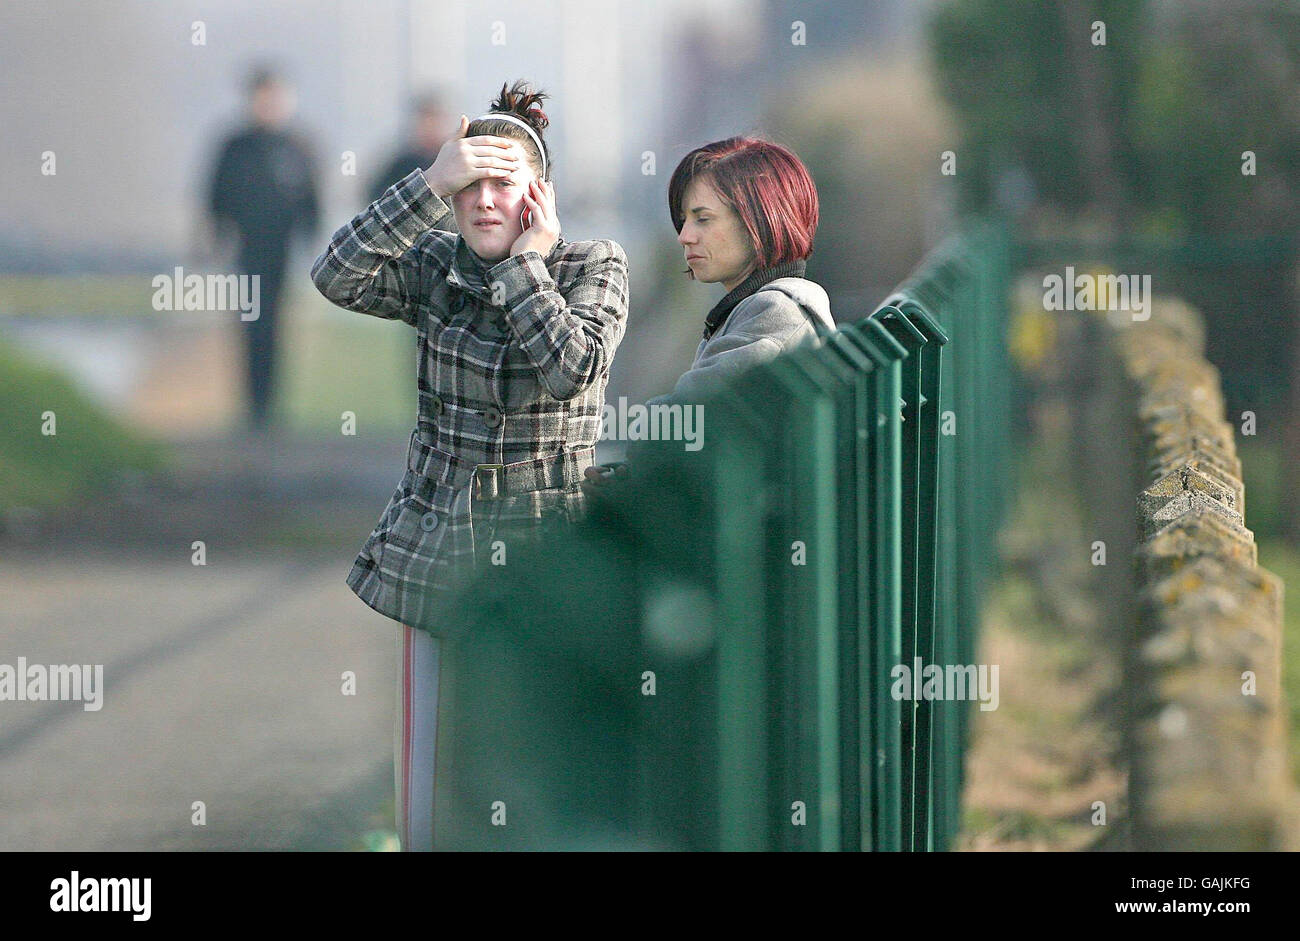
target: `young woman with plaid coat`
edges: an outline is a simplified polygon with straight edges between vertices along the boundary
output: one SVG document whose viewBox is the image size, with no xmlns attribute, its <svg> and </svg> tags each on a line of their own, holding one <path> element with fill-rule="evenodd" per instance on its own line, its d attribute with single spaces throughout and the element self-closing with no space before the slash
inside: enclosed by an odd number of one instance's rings
<svg viewBox="0 0 1300 941">
<path fill-rule="evenodd" d="M 455 583 L 478 563 L 503 560 L 525 539 L 551 538 L 584 513 L 583 472 L 593 461 L 610 364 L 625 330 L 629 295 L 627 261 L 622 247 L 610 240 L 567 242 L 560 237 L 541 102 L 546 96 L 518 82 L 502 89 L 489 114 L 462 122 L 430 168 L 413 170 L 337 232 L 311 270 L 321 294 L 340 307 L 409 324 L 416 330 L 418 409 L 402 479 L 347 575 L 347 583 L 366 604 L 399 622 L 402 663 L 395 756 L 399 837 L 404 849 L 432 849 L 432 785 L 435 755 L 439 640 L 456 626 L 448 602 Z M 432 228 L 452 211 L 460 234 Z"/>
</svg>

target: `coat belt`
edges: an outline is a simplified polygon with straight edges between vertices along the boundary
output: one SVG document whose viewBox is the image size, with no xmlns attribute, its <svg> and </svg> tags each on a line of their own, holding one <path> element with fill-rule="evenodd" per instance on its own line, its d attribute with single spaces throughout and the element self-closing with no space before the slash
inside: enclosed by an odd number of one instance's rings
<svg viewBox="0 0 1300 941">
<path fill-rule="evenodd" d="M 589 447 L 507 464 L 483 464 L 471 462 L 436 448 L 419 439 L 418 430 L 412 430 L 408 447 L 407 466 L 413 472 L 449 485 L 457 490 L 473 482 L 475 499 L 494 499 L 505 494 L 574 486 L 582 481 L 585 468 L 595 463 L 595 448 Z"/>
</svg>

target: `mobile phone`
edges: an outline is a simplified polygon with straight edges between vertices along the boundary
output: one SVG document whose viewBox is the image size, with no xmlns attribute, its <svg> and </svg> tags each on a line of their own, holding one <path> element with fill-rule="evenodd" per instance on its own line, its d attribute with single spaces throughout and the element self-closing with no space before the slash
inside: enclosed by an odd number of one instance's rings
<svg viewBox="0 0 1300 941">
<path fill-rule="evenodd" d="M 524 230 L 531 228 L 531 212 L 526 206 L 521 212 L 521 225 Z"/>
</svg>

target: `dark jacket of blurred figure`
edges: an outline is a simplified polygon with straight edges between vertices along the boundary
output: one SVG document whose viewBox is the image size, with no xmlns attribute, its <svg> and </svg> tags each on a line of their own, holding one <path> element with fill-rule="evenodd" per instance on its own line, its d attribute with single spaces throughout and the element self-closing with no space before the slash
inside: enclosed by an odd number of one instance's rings
<svg viewBox="0 0 1300 941">
<path fill-rule="evenodd" d="M 456 124 L 443 108 L 438 98 L 430 93 L 416 99 L 412 108 L 408 138 L 387 164 L 371 178 L 367 199 L 371 204 L 380 198 L 388 187 L 402 180 L 415 168 L 424 169 L 431 167 Z M 450 214 L 436 228 L 456 232 L 454 219 Z"/>
<path fill-rule="evenodd" d="M 260 275 L 260 315 L 255 319 L 238 324 L 245 333 L 246 375 L 250 426 L 260 431 L 268 426 L 275 387 L 277 319 L 284 273 L 294 232 L 314 238 L 319 212 L 315 161 L 307 141 L 286 125 L 295 110 L 293 89 L 271 73 L 258 72 L 250 82 L 250 124 L 228 136 L 221 146 L 210 188 L 208 208 L 218 229 L 234 229 L 239 241 L 237 264 L 242 273 Z"/>
</svg>

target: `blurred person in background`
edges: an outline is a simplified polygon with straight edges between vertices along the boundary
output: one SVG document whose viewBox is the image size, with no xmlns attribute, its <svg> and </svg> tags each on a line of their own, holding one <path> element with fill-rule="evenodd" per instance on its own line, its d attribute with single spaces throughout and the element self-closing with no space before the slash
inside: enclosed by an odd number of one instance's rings
<svg viewBox="0 0 1300 941">
<path fill-rule="evenodd" d="M 237 266 L 242 274 L 259 275 L 259 316 L 239 323 L 245 342 L 248 419 L 249 429 L 259 433 L 269 429 L 275 384 L 278 314 L 287 259 L 294 232 L 312 239 L 318 224 L 317 166 L 311 147 L 302 134 L 288 125 L 296 110 L 295 90 L 279 72 L 265 66 L 252 71 L 247 84 L 249 124 L 229 134 L 221 145 L 209 188 L 208 207 L 217 237 L 233 236 L 238 241 Z"/>
<path fill-rule="evenodd" d="M 797 155 L 781 145 L 753 137 L 734 137 L 699 147 L 681 160 L 668 183 L 669 213 L 682 249 L 688 278 L 704 283 L 721 283 L 729 292 L 707 312 L 693 365 L 679 379 L 672 393 L 650 399 L 645 405 L 696 404 L 703 397 L 721 388 L 729 379 L 796 346 L 835 330 L 828 295 L 822 286 L 804 277 L 819 218 L 818 194 L 812 176 Z M 585 473 L 584 488 L 628 472 L 627 461 L 589 467 Z"/>
<path fill-rule="evenodd" d="M 436 159 L 441 148 L 448 138 L 448 129 L 454 122 L 454 117 L 448 115 L 438 95 L 429 92 L 417 97 L 413 102 L 407 140 L 384 168 L 372 177 L 368 194 L 368 203 L 378 200 L 389 186 L 401 180 L 413 169 L 430 167 Z M 454 217 L 449 216 L 447 221 L 454 224 Z"/>
</svg>

